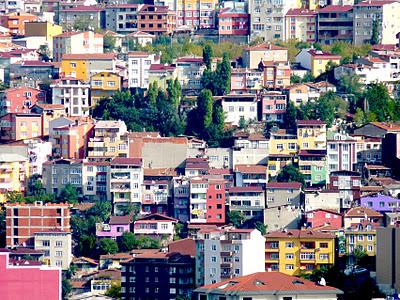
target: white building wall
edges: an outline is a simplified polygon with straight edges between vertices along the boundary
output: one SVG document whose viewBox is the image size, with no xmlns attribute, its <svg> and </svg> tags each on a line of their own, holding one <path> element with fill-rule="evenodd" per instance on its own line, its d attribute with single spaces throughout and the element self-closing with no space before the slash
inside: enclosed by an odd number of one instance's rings
<svg viewBox="0 0 400 300">
<path fill-rule="evenodd" d="M 239 101 L 235 102 L 227 101 L 222 101 L 222 105 L 225 116 L 225 123 L 231 123 L 234 125 L 239 125 L 240 119 L 243 117 L 246 122 L 253 120 L 257 120 L 258 115 L 257 108 L 258 102 L 250 102 L 246 101 L 246 102 Z"/>
</svg>

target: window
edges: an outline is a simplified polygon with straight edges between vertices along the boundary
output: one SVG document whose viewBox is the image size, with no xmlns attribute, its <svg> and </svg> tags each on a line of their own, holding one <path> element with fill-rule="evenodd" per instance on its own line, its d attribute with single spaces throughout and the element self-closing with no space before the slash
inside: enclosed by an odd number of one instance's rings
<svg viewBox="0 0 400 300">
<path fill-rule="evenodd" d="M 50 245 L 50 241 L 48 240 L 43 240 L 42 242 L 42 246 L 45 247 L 49 247 Z"/>
<path fill-rule="evenodd" d="M 212 251 L 216 251 L 217 249 L 216 245 L 212 245 L 212 248 L 211 246 Z"/>
<path fill-rule="evenodd" d="M 373 240 L 373 236 L 369 234 L 367 237 L 367 239 L 368 241 L 372 241 Z"/>
<path fill-rule="evenodd" d="M 63 243 L 62 241 L 56 241 L 56 245 L 54 246 L 58 247 L 62 247 Z"/>
<path fill-rule="evenodd" d="M 212 256 L 211 260 L 212 262 L 216 262 L 217 260 L 216 256 Z"/>
<path fill-rule="evenodd" d="M 56 266 L 58 267 L 62 267 L 62 260 L 56 260 Z"/>
<path fill-rule="evenodd" d="M 112 87 L 116 86 L 115 85 L 115 81 L 107 81 L 107 86 Z"/>
<path fill-rule="evenodd" d="M 286 259 L 292 260 L 293 258 L 294 260 L 294 254 L 290 253 L 288 254 L 286 254 Z"/>
<path fill-rule="evenodd" d="M 319 246 L 320 244 L 320 248 L 328 248 L 328 243 L 320 243 Z"/>
<path fill-rule="evenodd" d="M 176 289 L 174 288 L 170 288 L 170 292 L 169 290 L 170 294 L 176 294 Z"/>
<path fill-rule="evenodd" d="M 329 258 L 329 254 L 320 254 L 319 259 L 322 260 L 328 260 Z"/>
<path fill-rule="evenodd" d="M 63 253 L 62 251 L 56 251 L 55 256 L 58 257 L 62 257 Z"/>
<path fill-rule="evenodd" d="M 294 243 L 292 242 L 286 242 L 285 246 L 287 247 L 285 248 L 294 248 Z"/>
<path fill-rule="evenodd" d="M 76 63 L 70 63 L 70 67 L 72 68 L 76 68 Z"/>
<path fill-rule="evenodd" d="M 367 251 L 372 252 L 373 250 L 373 246 L 372 245 L 368 245 L 367 247 Z"/>
<path fill-rule="evenodd" d="M 286 270 L 294 270 L 294 265 L 292 264 L 286 264 L 285 267 Z"/>
<path fill-rule="evenodd" d="M 358 239 L 359 241 L 363 241 L 364 239 L 363 235 L 358 235 Z"/>
</svg>

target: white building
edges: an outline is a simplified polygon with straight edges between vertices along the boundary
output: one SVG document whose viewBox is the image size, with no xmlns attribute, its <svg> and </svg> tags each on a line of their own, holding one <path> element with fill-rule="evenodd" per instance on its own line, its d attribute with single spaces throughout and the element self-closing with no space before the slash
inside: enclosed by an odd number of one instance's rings
<svg viewBox="0 0 400 300">
<path fill-rule="evenodd" d="M 202 76 L 204 71 L 206 67 L 203 61 L 203 58 L 199 57 L 183 57 L 176 59 L 175 63 L 177 70 L 177 76 L 181 85 L 182 89 L 182 95 L 198 95 L 203 88 L 201 82 Z"/>
<path fill-rule="evenodd" d="M 111 198 L 115 206 L 115 210 L 118 211 L 118 205 L 126 205 L 133 204 L 140 205 L 142 201 L 142 195 L 143 175 L 142 158 L 130 158 L 116 157 L 111 162 L 109 176 Z"/>
<path fill-rule="evenodd" d="M 249 95 L 228 95 L 223 97 L 222 105 L 225 116 L 225 122 L 234 125 L 239 125 L 241 119 L 247 122 L 257 120 L 258 118 L 258 114 L 257 110 L 258 104 L 257 95 L 247 94 Z"/>
<path fill-rule="evenodd" d="M 128 52 L 128 84 L 129 88 L 138 88 L 147 89 L 149 86 L 149 74 L 148 74 L 151 64 L 160 64 L 160 58 L 156 54 L 152 54 L 145 52 L 141 52 L 135 51 L 137 52 Z"/>
<path fill-rule="evenodd" d="M 316 191 L 305 191 L 305 211 L 311 211 L 317 209 L 328 209 L 340 212 L 341 206 L 341 201 L 340 197 L 341 197 L 339 190 L 320 190 Z"/>
<path fill-rule="evenodd" d="M 199 178 L 194 178 L 190 180 L 190 208 L 189 219 L 190 223 L 206 223 L 207 221 L 206 217 L 207 207 L 207 198 L 206 198 L 208 187 L 208 183 L 207 179 Z"/>
<path fill-rule="evenodd" d="M 64 105 L 66 115 L 71 116 L 89 116 L 89 109 L 90 105 L 89 100 L 89 91 L 90 85 L 79 79 L 69 77 L 67 78 L 63 78 L 58 80 L 54 83 L 49 86 L 52 88 L 52 104 L 60 104 Z"/>
<path fill-rule="evenodd" d="M 35 232 L 34 243 L 34 250 L 44 251 L 44 262 L 53 267 L 60 267 L 64 270 L 69 269 L 70 264 L 72 260 L 72 244 L 71 233 L 69 232 L 58 230 L 42 232 Z"/>
<path fill-rule="evenodd" d="M 255 272 L 263 272 L 265 269 L 265 239 L 257 229 L 229 229 L 225 231 L 217 229 L 214 231 L 199 231 L 196 240 L 196 285 L 205 285 L 215 283 L 225 279 L 229 279 L 234 277 L 248 275 Z"/>
<path fill-rule="evenodd" d="M 345 170 L 349 171 L 353 171 L 357 162 L 357 158 L 356 139 L 348 135 L 337 133 L 332 133 L 328 132 L 327 145 L 328 167 L 329 172 Z"/>
</svg>

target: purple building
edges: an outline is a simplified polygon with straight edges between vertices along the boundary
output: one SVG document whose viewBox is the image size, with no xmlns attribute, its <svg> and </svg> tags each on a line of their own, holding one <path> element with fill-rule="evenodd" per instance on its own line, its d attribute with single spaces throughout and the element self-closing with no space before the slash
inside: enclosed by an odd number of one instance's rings
<svg viewBox="0 0 400 300">
<path fill-rule="evenodd" d="M 131 232 L 132 216 L 128 215 L 129 216 L 111 216 L 108 224 L 106 223 L 100 223 L 96 224 L 96 233 L 97 237 L 102 238 L 104 237 L 109 238 L 116 239 L 116 238 L 121 236 L 125 232 Z"/>
<path fill-rule="evenodd" d="M 379 212 L 392 212 L 400 209 L 400 199 L 389 197 L 391 196 L 381 195 L 374 195 L 376 196 L 362 197 L 361 200 L 361 206 L 367 207 Z"/>
</svg>

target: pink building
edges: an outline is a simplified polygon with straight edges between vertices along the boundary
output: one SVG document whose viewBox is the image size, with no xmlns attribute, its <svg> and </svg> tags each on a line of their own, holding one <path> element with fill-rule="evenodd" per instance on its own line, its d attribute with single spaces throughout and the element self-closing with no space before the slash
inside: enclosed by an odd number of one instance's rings
<svg viewBox="0 0 400 300">
<path fill-rule="evenodd" d="M 271 121 L 283 122 L 283 117 L 286 111 L 287 100 L 287 96 L 279 92 L 274 91 L 272 92 L 266 92 L 261 95 L 262 101 L 262 121 L 272 122 Z"/>
<path fill-rule="evenodd" d="M 61 299 L 62 295 L 61 280 L 61 269 L 48 267 L 49 266 L 38 265 L 37 262 L 22 261 L 17 261 L 13 264 L 10 262 L 9 253 L 0 253 L 0 298 L 3 300 L 26 299 L 32 300 L 53 299 Z"/>
<path fill-rule="evenodd" d="M 336 211 L 332 210 L 324 209 L 317 209 L 307 212 L 306 219 L 307 226 L 314 228 L 320 227 L 326 225 L 330 225 L 331 228 L 338 229 L 342 228 L 343 219 L 341 214 Z"/>
<path fill-rule="evenodd" d="M 255 93 L 263 88 L 264 79 L 264 75 L 263 71 L 258 70 L 254 69 L 242 68 L 238 68 L 231 71 L 231 92 L 236 94 L 247 93 Z"/>
<path fill-rule="evenodd" d="M 250 21 L 249 16 L 245 11 L 232 8 L 222 9 L 219 15 L 219 25 L 218 27 L 219 35 L 227 35 L 234 36 L 243 35 L 245 36 L 249 34 Z"/>
<path fill-rule="evenodd" d="M 46 98 L 44 92 L 38 89 L 27 87 L 19 87 L 15 88 L 10 88 L 0 92 L 0 114 L 15 113 L 30 113 L 30 108 L 38 102 L 45 102 Z"/>
<path fill-rule="evenodd" d="M 100 223 L 96 224 L 96 233 L 97 237 L 101 238 L 104 237 L 116 239 L 116 238 L 121 236 L 125 232 L 130 232 L 130 229 L 132 221 L 132 216 L 128 215 L 129 216 L 111 216 L 109 221 L 108 224 L 104 223 Z"/>
<path fill-rule="evenodd" d="M 0 118 L 0 140 L 9 142 L 11 141 L 15 141 L 33 138 L 43 136 L 42 116 L 39 114 L 26 113 L 22 114 L 14 113 L 8 113 Z"/>
</svg>

